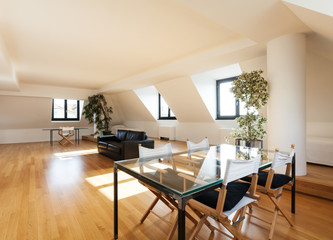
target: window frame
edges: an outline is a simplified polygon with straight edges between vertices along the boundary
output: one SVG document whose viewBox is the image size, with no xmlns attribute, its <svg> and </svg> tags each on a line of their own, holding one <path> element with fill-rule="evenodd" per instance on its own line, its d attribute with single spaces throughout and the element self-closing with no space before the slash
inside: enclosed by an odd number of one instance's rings
<svg viewBox="0 0 333 240">
<path fill-rule="evenodd" d="M 174 116 L 171 116 L 171 111 L 169 105 L 168 108 L 168 116 L 166 117 L 162 117 L 161 114 L 161 96 L 159 92 L 158 94 L 158 103 L 159 107 L 158 111 L 159 109 L 158 114 L 159 114 L 158 116 L 158 120 L 176 120 L 178 119 Z"/>
<path fill-rule="evenodd" d="M 80 121 L 80 100 L 72 99 L 63 99 L 64 101 L 64 118 L 54 118 L 54 100 L 56 99 L 52 99 L 52 121 Z M 67 115 L 67 100 L 76 100 L 77 102 L 77 117 L 75 118 L 68 118 Z"/>
<path fill-rule="evenodd" d="M 238 78 L 238 76 L 236 76 L 232 77 L 223 79 L 216 80 L 216 95 L 217 103 L 216 116 L 216 120 L 233 120 L 241 116 L 239 107 L 240 107 L 239 101 L 240 100 L 235 98 L 235 115 L 230 116 L 226 116 L 220 115 L 220 85 L 227 82 L 232 82 Z"/>
</svg>

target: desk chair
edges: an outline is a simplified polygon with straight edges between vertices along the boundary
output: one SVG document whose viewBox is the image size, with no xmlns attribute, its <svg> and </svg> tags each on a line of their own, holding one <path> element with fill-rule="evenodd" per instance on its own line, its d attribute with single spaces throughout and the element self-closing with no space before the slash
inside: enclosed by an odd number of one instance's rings
<svg viewBox="0 0 333 240">
<path fill-rule="evenodd" d="M 58 134 L 63 138 L 58 142 L 62 145 L 66 145 L 65 144 L 69 143 L 73 144 L 73 142 L 69 139 L 75 135 L 74 131 L 74 127 L 61 127 L 59 131 L 58 129 Z"/>
<path fill-rule="evenodd" d="M 209 217 L 223 225 L 233 236 L 230 235 L 211 225 L 209 227 L 212 231 L 216 230 L 233 239 L 242 239 L 241 229 L 247 206 L 251 203 L 256 202 L 258 197 L 255 194 L 257 182 L 257 175 L 260 159 L 260 153 L 256 157 L 249 160 L 234 160 L 228 159 L 226 167 L 225 174 L 223 179 L 222 188 L 216 189 L 202 194 L 195 198 L 188 201 L 189 206 L 196 213 L 200 220 L 192 234 L 190 240 L 194 239 L 199 232 L 203 225 L 207 223 L 207 218 Z M 251 175 L 252 179 L 251 184 L 249 183 L 234 181 L 249 175 Z M 236 211 L 234 218 L 230 221 L 229 216 Z"/>
<path fill-rule="evenodd" d="M 275 152 L 271 167 L 269 171 L 260 171 L 258 175 L 258 190 L 266 195 L 270 199 L 274 206 L 273 217 L 272 222 L 269 222 L 252 214 L 252 211 L 250 211 L 249 215 L 266 223 L 270 224 L 270 228 L 269 239 L 273 238 L 274 231 L 278 214 L 280 212 L 292 227 L 294 225 L 292 220 L 290 216 L 286 212 L 279 204 L 282 195 L 283 187 L 287 185 L 293 186 L 294 180 L 291 176 L 291 171 L 293 158 L 295 153 L 294 148 L 294 144 L 291 145 L 291 150 L 289 154 L 284 154 L 280 153 L 278 149 L 275 149 Z M 276 169 L 282 166 L 286 166 L 285 174 L 281 174 L 275 173 Z M 263 209 L 271 212 L 271 211 L 260 206 L 257 206 Z"/>
<path fill-rule="evenodd" d="M 149 160 L 156 159 L 158 158 L 161 161 L 168 161 L 173 167 L 172 158 L 172 152 L 171 143 L 168 143 L 163 146 L 154 149 L 142 147 L 140 143 L 139 148 L 139 157 L 142 162 Z M 153 211 L 153 209 L 159 200 L 163 202 L 172 211 L 178 208 L 178 203 L 172 198 L 170 196 L 166 195 L 152 187 L 142 182 L 139 182 L 150 190 L 155 196 L 154 200 L 144 214 L 140 221 L 142 224 L 151 212 L 162 220 L 169 224 L 166 220 Z M 173 169 L 167 168 L 169 169 L 153 169 L 156 171 L 155 176 L 157 180 L 161 182 L 171 180 L 165 178 L 171 175 L 172 180 L 178 179 L 185 185 L 187 180 L 178 175 L 178 173 Z M 171 230 L 166 239 L 171 239 L 176 229 L 178 221 L 178 216 L 176 219 L 171 225 Z M 186 214 L 187 217 L 196 224 L 197 222 L 192 216 L 187 213 Z M 144 172 L 143 171 L 142 166 L 142 169 L 140 165 L 140 171 Z M 149 168 L 153 168 L 153 166 L 149 166 Z"/>
</svg>

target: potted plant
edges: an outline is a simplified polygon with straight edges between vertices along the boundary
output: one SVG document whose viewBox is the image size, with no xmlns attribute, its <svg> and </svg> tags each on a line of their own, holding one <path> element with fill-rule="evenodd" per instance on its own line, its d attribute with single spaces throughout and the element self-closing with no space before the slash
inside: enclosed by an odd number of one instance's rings
<svg viewBox="0 0 333 240">
<path fill-rule="evenodd" d="M 262 148 L 262 139 L 267 133 L 263 126 L 267 121 L 267 119 L 259 115 L 258 110 L 262 107 L 267 103 L 269 97 L 268 88 L 268 83 L 261 74 L 264 72 L 261 70 L 257 70 L 247 73 L 242 73 L 233 83 L 231 90 L 235 97 L 245 104 L 246 114 L 237 118 L 238 127 L 235 131 L 231 133 L 231 137 L 236 138 L 236 145 L 244 145 L 250 147 L 257 147 Z"/>
<path fill-rule="evenodd" d="M 110 114 L 114 112 L 112 111 L 112 107 L 108 107 L 107 104 L 105 97 L 101 94 L 95 94 L 97 95 L 90 96 L 88 97 L 88 101 L 87 105 L 84 106 L 82 114 L 88 120 L 90 124 L 95 122 L 97 131 L 93 134 L 95 135 L 99 133 L 99 132 L 103 132 L 103 135 L 107 135 L 111 134 L 110 130 L 109 129 L 110 122 L 112 119 L 110 115 Z"/>
</svg>

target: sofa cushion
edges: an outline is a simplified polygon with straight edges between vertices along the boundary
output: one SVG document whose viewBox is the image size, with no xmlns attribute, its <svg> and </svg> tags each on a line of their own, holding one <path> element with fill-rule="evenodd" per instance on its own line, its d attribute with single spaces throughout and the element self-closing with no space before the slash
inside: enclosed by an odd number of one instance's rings
<svg viewBox="0 0 333 240">
<path fill-rule="evenodd" d="M 123 130 L 119 129 L 117 132 L 116 136 L 120 141 L 124 141 L 126 138 L 127 133 L 128 131 L 127 130 Z"/>
<path fill-rule="evenodd" d="M 122 150 L 122 143 L 116 142 L 109 142 L 107 146 L 107 149 L 112 152 L 117 153 L 119 153 L 120 154 Z"/>
<path fill-rule="evenodd" d="M 128 131 L 126 136 L 126 140 L 145 140 L 145 134 L 146 136 L 145 132 L 139 131 Z"/>
<path fill-rule="evenodd" d="M 107 149 L 107 147 L 108 143 L 103 141 L 99 141 L 98 143 L 98 147 L 100 148 Z"/>
</svg>

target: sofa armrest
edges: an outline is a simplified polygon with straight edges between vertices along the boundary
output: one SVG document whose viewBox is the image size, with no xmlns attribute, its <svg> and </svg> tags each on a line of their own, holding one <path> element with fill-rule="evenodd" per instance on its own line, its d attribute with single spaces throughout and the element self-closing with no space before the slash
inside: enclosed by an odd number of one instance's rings
<svg viewBox="0 0 333 240">
<path fill-rule="evenodd" d="M 97 139 L 98 143 L 100 141 L 115 141 L 119 142 L 119 139 L 115 136 L 117 135 L 106 135 L 102 136 L 98 136 Z"/>
<path fill-rule="evenodd" d="M 150 148 L 154 148 L 154 140 L 152 139 L 147 139 L 145 140 L 132 140 L 124 141 L 122 142 L 123 146 L 123 148 L 124 158 L 127 159 L 133 158 L 137 158 L 139 157 L 139 153 L 138 146 L 140 144 L 144 147 Z"/>
</svg>

